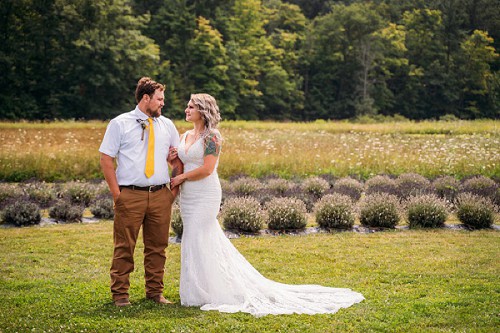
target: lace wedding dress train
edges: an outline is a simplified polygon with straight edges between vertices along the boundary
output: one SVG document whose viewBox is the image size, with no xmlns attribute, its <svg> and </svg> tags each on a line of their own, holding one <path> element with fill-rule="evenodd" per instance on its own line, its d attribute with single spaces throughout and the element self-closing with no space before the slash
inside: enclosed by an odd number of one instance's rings
<svg viewBox="0 0 500 333">
<path fill-rule="evenodd" d="M 210 176 L 198 181 L 186 181 L 182 184 L 180 192 L 180 205 L 183 224 L 183 232 L 181 244 L 181 264 L 180 297 L 182 306 L 200 306 L 202 310 L 216 310 L 222 312 L 245 312 L 257 316 L 273 314 L 308 314 L 335 313 L 341 308 L 346 308 L 365 299 L 361 294 L 345 288 L 333 288 L 316 285 L 290 285 L 274 282 L 264 277 L 244 258 L 226 237 L 217 220 L 221 199 L 221 188 L 216 169 Z M 203 140 L 196 141 L 186 152 L 185 137 L 179 145 L 178 152 L 186 172 L 203 165 Z"/>
</svg>

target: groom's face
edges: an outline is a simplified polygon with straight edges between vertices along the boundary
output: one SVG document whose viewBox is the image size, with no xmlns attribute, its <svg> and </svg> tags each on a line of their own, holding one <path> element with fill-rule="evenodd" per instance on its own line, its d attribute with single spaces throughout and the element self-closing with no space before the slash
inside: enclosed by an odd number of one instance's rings
<svg viewBox="0 0 500 333">
<path fill-rule="evenodd" d="M 149 100 L 146 112 L 151 116 L 154 117 L 159 117 L 161 114 L 161 110 L 164 105 L 164 94 L 163 90 L 157 89 L 153 95 Z"/>
</svg>

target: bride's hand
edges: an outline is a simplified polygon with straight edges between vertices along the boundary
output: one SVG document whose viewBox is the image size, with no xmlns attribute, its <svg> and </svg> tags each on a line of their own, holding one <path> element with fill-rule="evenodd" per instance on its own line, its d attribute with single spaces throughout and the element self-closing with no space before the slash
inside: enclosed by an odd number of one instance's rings
<svg viewBox="0 0 500 333">
<path fill-rule="evenodd" d="M 185 180 L 185 179 L 182 174 L 180 175 L 179 175 L 170 179 L 170 184 L 171 188 L 181 185 Z"/>
<path fill-rule="evenodd" d="M 178 157 L 178 153 L 177 148 L 173 147 L 170 147 L 169 150 L 169 154 L 166 161 L 171 162 L 174 160 Z"/>
</svg>

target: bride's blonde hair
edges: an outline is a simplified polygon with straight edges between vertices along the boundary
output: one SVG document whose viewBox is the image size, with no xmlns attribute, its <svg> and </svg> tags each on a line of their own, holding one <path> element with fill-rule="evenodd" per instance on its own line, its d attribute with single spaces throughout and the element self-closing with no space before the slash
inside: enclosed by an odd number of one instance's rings
<svg viewBox="0 0 500 333">
<path fill-rule="evenodd" d="M 195 104 L 203 119 L 205 124 L 205 130 L 202 135 L 203 138 L 207 137 L 211 133 L 217 132 L 217 126 L 221 119 L 218 105 L 214 97 L 208 94 L 204 93 L 198 93 L 196 94 L 192 94 L 190 98 L 193 103 Z"/>
</svg>

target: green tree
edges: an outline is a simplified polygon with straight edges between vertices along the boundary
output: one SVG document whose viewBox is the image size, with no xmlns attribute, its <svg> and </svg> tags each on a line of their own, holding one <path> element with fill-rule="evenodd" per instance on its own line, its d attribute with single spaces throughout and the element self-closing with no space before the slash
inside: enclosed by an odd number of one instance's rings
<svg viewBox="0 0 500 333">
<path fill-rule="evenodd" d="M 375 33 L 384 26 L 383 20 L 372 5 L 355 3 L 349 6 L 341 5 L 333 5 L 330 13 L 316 18 L 313 23 L 308 42 L 304 45 L 307 49 L 309 70 L 306 76 L 306 118 L 328 118 L 337 119 L 353 117 L 358 113 L 374 112 L 372 90 L 375 76 L 383 73 L 378 69 L 382 56 L 382 42 L 380 36 Z"/>
<path fill-rule="evenodd" d="M 282 65 L 284 60 L 283 51 L 274 47 L 266 33 L 265 26 L 268 22 L 265 9 L 260 0 L 252 0 L 248 1 L 236 0 L 234 4 L 228 25 L 228 33 L 226 46 L 229 58 L 229 68 L 228 73 L 231 84 L 228 94 L 231 100 L 236 100 L 237 110 L 237 117 L 245 119 L 253 119 L 281 117 L 297 106 L 296 99 L 298 89 Z"/>
<path fill-rule="evenodd" d="M 227 67 L 228 59 L 226 49 L 223 44 L 222 35 L 210 25 L 210 21 L 200 16 L 197 21 L 197 28 L 194 33 L 194 37 L 190 42 L 190 53 L 192 57 L 193 64 L 190 70 L 190 79 L 194 82 L 195 92 L 203 92 L 208 93 L 214 96 L 218 99 L 221 112 L 223 118 L 234 119 L 234 106 L 227 103 L 224 97 L 224 92 L 229 83 L 229 78 L 227 74 L 228 66 Z"/>
<path fill-rule="evenodd" d="M 7 1 L 4 14 L 8 24 L 2 27 L 2 33 L 7 39 L 0 52 L 0 65 L 7 73 L 0 87 L 0 117 L 7 118 L 49 119 L 54 118 L 107 118 L 131 106 L 127 99 L 139 76 L 144 73 L 155 74 L 158 58 L 158 49 L 151 39 L 147 38 L 140 33 L 140 28 L 147 23 L 148 16 L 137 17 L 132 14 L 128 0 L 116 0 L 111 3 L 103 0 L 26 0 L 24 1 Z"/>
<path fill-rule="evenodd" d="M 302 12 L 307 18 L 312 19 L 320 15 L 322 15 L 329 11 L 329 4 L 332 0 L 288 0 L 287 2 L 291 3 L 300 7 Z"/>
<path fill-rule="evenodd" d="M 59 75 L 63 77 L 67 70 L 63 70 L 67 56 L 66 47 L 72 45 L 58 34 L 60 20 L 58 13 L 62 6 L 54 0 L 40 1 L 23 0 L 19 1 L 7 0 L 2 2 L 0 9 L 2 19 L 0 25 L 2 40 L 0 47 L 0 68 L 3 76 L 0 82 L 0 117 L 10 119 L 40 119 L 57 117 L 61 115 L 62 108 L 59 104 L 62 85 L 56 79 Z"/>
<path fill-rule="evenodd" d="M 464 29 L 470 32 L 476 30 L 480 30 L 487 31 L 493 39 L 493 46 L 498 50 L 500 46 L 500 2 L 496 0 L 462 0 L 459 6 L 465 13 L 465 22 Z"/>
<path fill-rule="evenodd" d="M 298 6 L 284 3 L 279 0 L 264 1 L 268 21 L 265 27 L 269 39 L 274 49 L 275 61 L 269 70 L 265 71 L 265 75 L 262 84 L 264 91 L 263 97 L 266 108 L 274 119 L 300 119 L 299 115 L 304 108 L 303 79 L 300 70 L 302 54 L 301 53 L 302 44 L 305 39 L 306 27 L 307 21 Z"/>
<path fill-rule="evenodd" d="M 461 4 L 462 0 L 439 0 L 437 4 L 437 8 L 442 13 L 443 27 L 443 32 L 442 36 L 444 45 L 446 50 L 446 65 L 451 66 L 451 58 L 454 53 L 458 51 L 460 42 L 465 36 L 465 32 L 462 28 L 464 24 L 466 15 Z"/>
<path fill-rule="evenodd" d="M 367 114 L 401 114 L 414 119 L 437 118 L 447 113 L 467 118 L 500 117 L 500 58 L 498 54 L 500 39 L 500 6 L 498 0 L 346 0 L 112 0 L 3 0 L 0 9 L 0 73 L 0 119 L 110 118 L 135 104 L 131 92 L 140 76 L 149 75 L 166 84 L 166 115 L 180 119 L 190 93 L 204 91 L 216 96 L 225 119 L 342 119 Z"/>
<path fill-rule="evenodd" d="M 196 28 L 196 18 L 193 1 L 183 0 L 166 0 L 162 1 L 154 0 L 134 0 L 134 8 L 144 15 L 150 15 L 151 17 L 149 24 L 142 28 L 142 33 L 153 39 L 160 49 L 160 63 L 158 76 L 158 80 L 166 85 L 165 98 L 165 112 L 169 117 L 178 118 L 183 117 L 185 107 L 191 93 L 195 91 L 194 82 L 189 78 L 190 74 L 190 69 L 193 64 L 192 58 L 189 50 L 190 42 L 194 36 L 194 32 Z"/>
<path fill-rule="evenodd" d="M 259 81 L 262 71 L 259 61 L 262 57 L 266 42 L 264 26 L 265 22 L 261 9 L 261 2 L 258 0 L 245 1 L 241 0 L 236 0 L 234 3 L 228 25 L 228 33 L 226 46 L 228 51 L 229 59 L 229 74 L 231 85 L 228 95 L 232 100 L 237 100 L 234 104 L 238 109 L 237 114 L 239 118 L 248 119 L 258 119 L 259 112 L 265 108 L 261 98 L 262 92 L 259 88 Z"/>
<path fill-rule="evenodd" d="M 491 70 L 491 65 L 499 56 L 492 45 L 493 40 L 486 31 L 476 30 L 461 43 L 461 52 L 458 60 L 456 69 L 461 80 L 457 82 L 460 84 L 460 110 L 462 110 L 460 116 L 463 118 L 475 118 L 485 116 L 498 118 L 500 115 L 498 105 L 492 105 L 488 95 L 495 94 L 495 75 Z"/>
<path fill-rule="evenodd" d="M 441 12 L 437 10 L 423 9 L 417 9 L 403 13 L 403 22 L 406 32 L 406 45 L 409 64 L 406 70 L 401 72 L 402 77 L 396 78 L 404 84 L 400 88 L 397 97 L 397 104 L 401 113 L 406 117 L 419 119 L 428 118 L 436 118 L 442 115 L 451 113 L 458 97 L 456 90 L 453 86 L 454 73 L 449 70 L 450 66 L 447 62 L 447 51 L 443 36 L 443 24 Z"/>
<path fill-rule="evenodd" d="M 405 57 L 406 48 L 405 43 L 405 34 L 404 27 L 389 22 L 388 24 L 367 37 L 371 43 L 370 49 L 366 50 L 366 44 L 362 40 L 361 49 L 362 60 L 361 62 L 362 68 L 359 87 L 362 87 L 362 93 L 358 98 L 358 103 L 356 106 L 356 114 L 359 115 L 373 113 L 391 114 L 388 112 L 395 104 L 394 91 L 399 88 L 391 86 L 394 77 L 403 69 L 407 67 L 409 61 Z"/>
<path fill-rule="evenodd" d="M 87 9 L 83 14 L 84 25 L 78 37 L 74 42 L 78 52 L 75 57 L 74 75 L 81 78 L 73 80 L 74 88 L 80 90 L 79 101 L 83 107 L 81 117 L 90 118 L 100 118 L 122 112 L 124 108 L 135 102 L 131 92 L 140 76 L 147 75 L 155 77 L 158 73 L 159 55 L 159 49 L 153 40 L 143 35 L 140 30 L 149 22 L 149 15 L 134 16 L 127 0 L 116 0 L 112 2 L 104 0 L 84 0 L 77 3 L 77 8 Z"/>
</svg>

